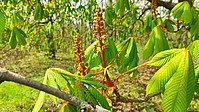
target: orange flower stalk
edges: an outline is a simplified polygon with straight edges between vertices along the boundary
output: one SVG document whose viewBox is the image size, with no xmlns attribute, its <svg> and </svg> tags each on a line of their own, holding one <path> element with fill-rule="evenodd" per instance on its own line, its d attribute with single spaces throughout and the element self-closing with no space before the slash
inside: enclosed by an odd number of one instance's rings
<svg viewBox="0 0 199 112">
<path fill-rule="evenodd" d="M 104 25 L 102 15 L 101 10 L 99 6 L 96 7 L 96 12 L 93 25 L 94 31 L 94 37 L 96 37 L 96 38 L 99 42 L 100 53 L 102 65 L 102 68 L 106 68 L 106 64 L 104 56 L 104 46 L 102 40 L 104 39 L 102 38 L 105 32 L 104 29 Z M 106 79 L 106 84 L 110 84 L 111 82 L 110 78 L 109 78 L 108 74 L 105 75 Z"/>
<path fill-rule="evenodd" d="M 77 68 L 78 71 L 80 71 L 80 75 L 83 76 L 85 76 L 87 72 L 87 70 L 83 62 L 83 57 L 84 59 L 83 54 L 83 52 L 80 47 L 80 35 L 77 33 L 74 38 L 75 44 L 74 45 L 75 55 L 75 59 L 79 64 Z"/>
</svg>

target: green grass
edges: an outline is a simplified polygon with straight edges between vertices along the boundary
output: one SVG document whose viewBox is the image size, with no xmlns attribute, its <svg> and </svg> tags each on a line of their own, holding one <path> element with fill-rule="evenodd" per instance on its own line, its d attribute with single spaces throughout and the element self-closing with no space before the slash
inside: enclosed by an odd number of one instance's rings
<svg viewBox="0 0 199 112">
<path fill-rule="evenodd" d="M 73 62 L 71 57 L 67 55 L 63 54 L 58 54 L 57 59 L 53 60 L 49 59 L 46 57 L 41 53 L 36 53 L 38 54 L 28 55 L 23 58 L 24 59 L 14 60 L 10 61 L 4 65 L 2 66 L 5 68 L 9 70 L 19 74 L 36 81 L 43 82 L 44 75 L 46 70 L 51 67 L 56 67 L 63 68 L 69 71 L 73 71 L 74 70 L 73 66 L 74 62 Z M 4 82 L 0 84 L 0 112 L 31 112 L 37 100 L 39 93 L 39 91 L 35 89 L 26 86 L 11 82 Z M 46 111 L 50 111 L 52 106 L 54 110 L 55 109 L 52 102 L 49 98 L 47 98 L 45 103 L 41 110 L 40 109 L 41 112 Z"/>
<path fill-rule="evenodd" d="M 18 111 L 21 112 L 25 112 L 31 111 L 34 106 L 35 102 L 35 100 L 38 96 L 39 91 L 26 86 L 21 85 L 16 83 L 10 82 L 3 82 L 0 86 L 0 108 L 1 112 L 14 112 Z"/>
</svg>

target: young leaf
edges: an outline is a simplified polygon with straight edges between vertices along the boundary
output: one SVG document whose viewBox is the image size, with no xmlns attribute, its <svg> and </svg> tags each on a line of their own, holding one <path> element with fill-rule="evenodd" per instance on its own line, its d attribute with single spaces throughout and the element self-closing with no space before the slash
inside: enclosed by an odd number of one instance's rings
<svg viewBox="0 0 199 112">
<path fill-rule="evenodd" d="M 197 20 L 192 26 L 190 30 L 190 33 L 193 35 L 199 34 L 199 19 L 197 19 Z"/>
<path fill-rule="evenodd" d="M 17 43 L 16 39 L 16 35 L 14 31 L 12 30 L 11 36 L 9 40 L 9 45 L 10 45 L 12 49 L 16 47 Z"/>
<path fill-rule="evenodd" d="M 88 89 L 87 90 L 88 85 L 86 85 L 80 82 L 76 82 L 74 88 L 74 95 L 82 99 L 82 100 L 86 100 L 84 101 L 90 102 L 94 104 L 98 104 L 98 103 L 91 93 L 90 93 Z"/>
<path fill-rule="evenodd" d="M 23 21 L 23 18 L 18 12 L 14 12 L 12 18 L 12 25 L 14 26 L 18 24 L 19 22 Z"/>
<path fill-rule="evenodd" d="M 56 81 L 55 76 L 56 78 L 55 74 L 57 74 L 53 71 L 49 69 L 46 71 L 46 73 L 48 78 L 47 82 L 47 86 L 48 85 L 52 87 L 60 90 L 59 86 Z M 49 95 L 50 97 L 54 102 L 55 103 L 57 103 L 58 99 L 58 98 L 52 95 Z"/>
<path fill-rule="evenodd" d="M 67 79 L 59 72 L 55 71 L 52 69 L 48 69 L 47 71 L 49 72 L 47 74 L 49 75 L 49 79 L 50 79 L 57 84 L 54 86 L 60 89 L 60 90 L 64 89 L 68 89 L 67 90 L 70 94 L 72 89 L 71 85 Z"/>
<path fill-rule="evenodd" d="M 166 23 L 166 27 L 168 31 L 173 33 L 174 31 L 174 26 L 173 28 L 174 22 L 171 20 L 167 20 Z"/>
<path fill-rule="evenodd" d="M 0 13 L 0 38 L 1 36 L 1 35 L 5 27 L 6 23 L 6 19 L 4 14 L 1 10 Z"/>
<path fill-rule="evenodd" d="M 117 49 L 112 39 L 109 38 L 108 41 L 108 45 L 109 43 L 108 47 L 104 50 L 104 55 L 106 63 L 109 64 L 112 59 L 114 58 L 117 53 Z"/>
<path fill-rule="evenodd" d="M 150 37 L 147 43 L 144 48 L 143 53 L 143 58 L 146 59 L 153 55 L 154 55 L 161 51 L 169 49 L 168 43 L 163 31 L 162 27 L 158 26 L 157 26 L 155 27 L 154 27 L 150 35 Z"/>
<path fill-rule="evenodd" d="M 120 73 L 122 73 L 133 68 L 133 67 L 137 66 L 138 60 L 138 54 L 136 44 L 134 39 L 132 37 L 129 41 L 125 41 L 128 42 L 125 46 L 119 55 L 117 61 L 118 69 Z M 137 71 L 133 72 L 136 73 L 136 72 Z"/>
<path fill-rule="evenodd" d="M 154 44 L 154 38 L 153 37 L 154 33 L 151 33 L 149 39 L 146 44 L 143 50 L 143 58 L 144 60 L 147 59 L 153 54 L 154 50 L 154 46 L 155 42 Z"/>
<path fill-rule="evenodd" d="M 42 106 L 44 102 L 46 93 L 42 91 L 40 91 L 40 93 L 36 103 L 34 107 L 32 112 L 38 112 Z M 47 74 L 45 74 L 43 84 L 47 84 Z"/>
<path fill-rule="evenodd" d="M 130 10 L 130 5 L 129 0 L 123 0 L 126 8 L 128 10 Z"/>
<path fill-rule="evenodd" d="M 90 92 L 99 103 L 102 107 L 106 109 L 111 110 L 111 109 L 107 101 L 103 95 L 97 90 L 91 86 L 89 85 L 88 84 L 88 89 Z"/>
<path fill-rule="evenodd" d="M 105 18 L 104 18 L 106 23 L 110 24 L 110 22 L 111 24 L 114 17 L 115 17 L 115 13 L 112 11 L 112 7 L 107 7 L 105 11 Z"/>
<path fill-rule="evenodd" d="M 37 3 L 37 4 L 34 10 L 33 15 L 35 20 L 40 21 L 43 17 L 44 13 L 43 9 L 41 5 L 41 3 Z"/>
<path fill-rule="evenodd" d="M 192 12 L 190 7 L 190 3 L 189 5 L 188 1 L 184 1 L 184 5 L 183 3 L 184 7 L 183 12 L 180 18 L 183 20 L 184 20 L 185 23 L 191 23 L 192 21 Z"/>
<path fill-rule="evenodd" d="M 22 45 L 26 45 L 26 39 L 25 41 L 26 35 L 21 29 L 20 29 L 16 27 L 13 29 L 16 35 L 18 42 Z"/>
<path fill-rule="evenodd" d="M 181 16 L 183 12 L 183 8 L 184 2 L 181 2 L 176 5 L 175 6 L 171 11 L 172 12 L 174 17 L 177 18 L 181 17 Z"/>
</svg>

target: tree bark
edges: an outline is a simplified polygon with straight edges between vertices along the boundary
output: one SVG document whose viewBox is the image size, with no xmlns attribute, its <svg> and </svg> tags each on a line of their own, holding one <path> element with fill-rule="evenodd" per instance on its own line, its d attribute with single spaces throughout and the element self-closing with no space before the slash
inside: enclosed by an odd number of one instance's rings
<svg viewBox="0 0 199 112">
<path fill-rule="evenodd" d="M 162 6 L 169 10 L 172 10 L 177 3 L 168 2 L 160 0 L 156 0 L 157 7 L 158 6 Z M 178 0 L 178 2 L 187 1 L 189 2 L 190 6 L 194 6 L 193 5 L 194 0 Z M 148 0 L 146 1 L 152 2 L 152 0 Z"/>
<path fill-rule="evenodd" d="M 169 10 L 172 10 L 173 8 L 176 4 L 176 3 L 169 2 L 158 0 L 156 0 L 157 6 L 162 6 Z M 152 2 L 152 0 L 148 0 L 146 1 Z"/>
<path fill-rule="evenodd" d="M 59 90 L 43 84 L 39 82 L 32 80 L 29 79 L 17 74 L 7 70 L 1 69 L 0 70 L 0 84 L 4 81 L 10 81 L 14 82 L 31 87 L 47 93 L 51 94 L 64 100 L 68 101 L 73 104 L 80 107 L 82 110 L 86 110 L 83 112 L 110 112 L 110 111 L 105 109 L 101 107 L 96 105 L 96 106 L 93 107 L 92 105 L 88 104 L 88 102 L 82 100 L 76 97 Z"/>
</svg>

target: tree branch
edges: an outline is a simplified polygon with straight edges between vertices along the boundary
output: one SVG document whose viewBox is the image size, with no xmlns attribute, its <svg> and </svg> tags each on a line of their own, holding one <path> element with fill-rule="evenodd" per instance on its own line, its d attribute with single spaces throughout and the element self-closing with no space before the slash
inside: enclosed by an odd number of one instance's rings
<svg viewBox="0 0 199 112">
<path fill-rule="evenodd" d="M 80 107 L 82 110 L 86 110 L 86 112 L 109 112 L 109 111 L 99 106 L 94 106 L 94 107 L 86 102 L 87 101 L 84 101 L 76 97 L 59 90 L 43 84 L 33 80 L 31 80 L 15 73 L 8 71 L 9 70 L 0 69 L 0 84 L 4 81 L 10 81 L 25 85 L 45 92 L 53 95 L 69 102 L 75 105 Z"/>
<path fill-rule="evenodd" d="M 159 0 L 156 0 L 157 6 L 162 6 L 170 10 L 174 9 L 173 8 L 176 4 L 177 3 L 167 2 Z M 152 2 L 152 0 L 148 0 L 146 1 Z"/>
</svg>

